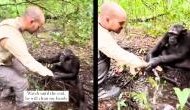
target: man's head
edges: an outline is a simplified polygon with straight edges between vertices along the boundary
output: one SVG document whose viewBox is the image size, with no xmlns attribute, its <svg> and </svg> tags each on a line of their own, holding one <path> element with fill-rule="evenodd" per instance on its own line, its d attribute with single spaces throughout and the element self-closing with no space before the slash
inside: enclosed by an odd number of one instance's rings
<svg viewBox="0 0 190 110">
<path fill-rule="evenodd" d="M 38 31 L 39 28 L 43 26 L 42 25 L 45 23 L 45 19 L 44 14 L 40 8 L 36 6 L 31 6 L 27 8 L 22 17 L 23 24 L 21 25 L 23 25 L 22 30 L 24 31 L 28 31 L 29 33 L 33 33 L 37 31 Z"/>
<path fill-rule="evenodd" d="M 122 29 L 126 20 L 126 14 L 124 10 L 124 9 L 121 8 L 118 4 L 114 3 L 104 3 L 101 7 L 100 18 L 100 24 L 105 28 L 110 31 L 113 31 L 117 33 L 121 33 L 120 32 Z"/>
</svg>

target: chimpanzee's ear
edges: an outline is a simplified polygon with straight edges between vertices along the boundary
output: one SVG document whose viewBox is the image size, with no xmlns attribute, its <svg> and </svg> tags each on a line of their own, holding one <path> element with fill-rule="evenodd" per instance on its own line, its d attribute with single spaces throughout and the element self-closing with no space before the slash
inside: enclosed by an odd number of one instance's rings
<svg viewBox="0 0 190 110">
<path fill-rule="evenodd" d="M 180 35 L 187 35 L 187 29 L 183 29 L 180 33 Z"/>
</svg>

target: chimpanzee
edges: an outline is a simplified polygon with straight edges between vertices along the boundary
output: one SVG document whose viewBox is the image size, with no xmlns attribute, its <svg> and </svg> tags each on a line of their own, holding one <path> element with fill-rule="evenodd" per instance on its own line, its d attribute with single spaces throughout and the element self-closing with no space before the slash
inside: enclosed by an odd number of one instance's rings
<svg viewBox="0 0 190 110">
<path fill-rule="evenodd" d="M 165 35 L 161 41 L 152 49 L 148 55 L 146 60 L 149 61 L 149 66 L 145 69 L 148 71 L 152 70 L 154 68 L 159 65 L 163 67 L 163 66 L 167 66 L 171 67 L 178 68 L 186 70 L 190 70 L 190 31 L 186 29 L 183 25 L 177 24 L 175 25 L 173 25 Z"/>
<path fill-rule="evenodd" d="M 74 54 L 70 49 L 66 49 L 61 53 L 60 53 L 57 55 L 51 58 L 39 58 L 38 61 L 42 63 L 46 63 L 51 64 L 53 65 L 50 67 L 48 68 L 54 72 L 54 78 L 57 79 L 76 79 L 78 75 L 80 67 L 80 61 L 78 57 L 74 55 Z"/>
<path fill-rule="evenodd" d="M 69 49 L 65 49 L 64 51 L 55 56 L 51 58 L 38 58 L 37 60 L 42 63 L 45 63 L 52 64 L 52 66 L 47 68 L 53 71 L 54 75 L 54 80 L 62 80 L 64 81 L 69 80 L 71 84 L 78 87 L 78 99 L 79 103 L 78 104 L 80 108 L 79 109 L 79 110 L 83 110 L 86 109 L 86 105 L 84 101 L 85 101 L 84 91 L 82 89 L 82 85 L 79 79 L 78 75 L 80 67 L 80 61 L 78 57 Z"/>
</svg>

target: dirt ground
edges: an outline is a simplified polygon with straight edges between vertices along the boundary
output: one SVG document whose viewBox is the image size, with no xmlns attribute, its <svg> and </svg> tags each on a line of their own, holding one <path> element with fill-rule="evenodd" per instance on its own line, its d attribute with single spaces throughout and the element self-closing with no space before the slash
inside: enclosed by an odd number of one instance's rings
<svg viewBox="0 0 190 110">
<path fill-rule="evenodd" d="M 81 67 L 79 75 L 80 80 L 83 84 L 85 91 L 87 102 L 91 108 L 93 104 L 93 96 L 92 92 L 93 90 L 93 86 L 90 82 L 92 78 L 92 51 L 92 45 L 93 44 L 89 43 L 85 46 L 61 46 L 56 42 L 52 42 L 51 36 L 44 38 L 39 35 L 36 40 L 32 40 L 30 35 L 25 38 L 30 52 L 35 58 L 42 57 L 48 57 L 56 54 L 66 48 L 72 49 L 75 54 L 80 57 L 81 63 Z M 125 49 L 134 53 L 139 56 L 143 58 L 152 47 L 159 41 L 161 37 L 155 39 L 147 35 L 141 30 L 132 28 L 127 30 L 127 34 L 124 34 L 124 30 L 117 38 L 118 44 Z M 128 71 L 123 74 L 123 73 L 108 80 L 109 81 L 121 87 L 124 94 L 126 94 L 133 91 L 137 91 L 141 92 L 146 90 L 150 92 L 149 99 L 153 100 L 152 99 L 152 91 L 150 85 L 146 84 L 145 80 L 147 77 L 142 75 L 142 76 L 135 78 L 131 80 L 131 78 Z M 155 105 L 156 110 L 164 110 L 160 107 L 164 105 L 169 105 L 175 108 L 178 102 L 173 90 L 173 89 L 177 85 L 167 82 L 160 88 L 157 98 L 157 105 Z M 64 110 L 71 109 L 76 110 L 78 109 L 74 103 L 55 103 L 51 104 L 47 103 L 41 103 L 40 106 L 41 110 Z M 117 106 L 117 99 L 112 99 L 105 101 L 100 101 L 98 107 L 99 110 L 116 110 Z M 0 101 L 0 110 L 10 110 L 15 108 L 14 98 L 10 98 L 8 99 Z M 185 84 L 190 79 L 184 75 L 177 75 L 173 73 L 176 71 L 171 71 L 165 75 L 177 79 L 181 85 Z M 126 95 L 124 95 L 123 98 L 128 106 L 127 108 L 123 108 L 123 110 L 139 110 L 137 103 L 133 101 Z M 42 78 L 35 75 L 29 75 L 32 81 L 30 81 L 31 85 L 31 89 L 39 88 L 38 84 Z M 113 60 L 112 62 L 110 71 L 115 68 L 115 63 Z M 187 110 L 189 109 L 187 106 Z"/>
<path fill-rule="evenodd" d="M 122 88 L 122 93 L 124 94 L 121 98 L 125 100 L 125 104 L 127 104 L 127 107 L 124 107 L 120 110 L 146 110 L 139 107 L 140 105 L 128 96 L 132 92 L 148 93 L 147 94 L 148 101 L 152 102 L 155 98 L 157 102 L 153 104 L 155 105 L 151 105 L 151 108 L 155 110 L 175 110 L 176 106 L 178 102 L 177 98 L 174 92 L 173 87 L 178 87 L 180 88 L 189 87 L 189 76 L 187 71 L 184 72 L 176 70 L 171 70 L 164 73 L 159 73 L 166 77 L 172 79 L 176 79 L 177 83 L 179 83 L 180 84 L 176 85 L 167 81 L 163 79 L 161 79 L 159 88 L 156 95 L 154 94 L 155 92 L 151 86 L 151 85 L 146 82 L 149 77 L 150 76 L 144 75 L 140 75 L 134 78 L 130 76 L 129 71 L 126 71 L 117 75 L 113 76 L 107 80 L 108 83 L 108 81 Z M 131 28 L 125 31 L 126 32 L 123 31 L 118 35 L 115 38 L 120 46 L 125 49 L 137 55 L 142 58 L 144 58 L 148 52 L 152 47 L 156 45 L 156 43 L 163 37 L 154 38 L 145 34 L 142 30 L 138 29 Z M 120 100 L 117 98 L 116 98 L 104 101 L 100 101 L 98 107 L 99 110 L 116 110 L 117 108 L 117 102 Z M 113 59 L 112 62 L 110 69 L 110 73 L 112 73 L 116 70 L 113 69 L 117 69 L 116 63 Z M 185 109 L 189 110 L 188 103 Z M 154 78 L 156 77 L 152 75 L 150 75 Z"/>
<path fill-rule="evenodd" d="M 28 45 L 30 47 L 30 51 L 35 58 L 41 57 L 43 56 L 44 58 L 53 56 L 58 53 L 62 51 L 66 48 L 72 50 L 76 56 L 78 56 L 80 60 L 80 66 L 79 77 L 80 81 L 83 85 L 83 87 L 85 91 L 86 103 L 88 103 L 88 107 L 91 108 L 93 104 L 92 102 L 93 98 L 92 91 L 91 93 L 87 90 L 93 91 L 92 90 L 93 85 L 89 82 L 92 80 L 92 58 L 92 46 L 89 41 L 89 43 L 86 44 L 88 45 L 82 46 L 60 46 L 58 43 L 54 42 L 50 42 L 47 38 L 45 41 L 41 40 L 39 48 L 35 48 L 35 49 L 29 45 L 31 44 L 29 42 Z M 74 103 L 54 103 L 53 110 L 74 109 L 73 110 L 78 109 Z M 75 94 L 75 92 L 76 91 L 71 89 L 69 92 L 72 94 Z M 53 87 L 54 88 L 58 90 L 61 90 L 62 88 L 61 89 L 58 85 L 57 88 Z M 76 88 L 76 86 L 73 87 Z M 73 91 L 74 93 L 72 93 Z M 73 97 L 75 97 L 74 95 Z"/>
<path fill-rule="evenodd" d="M 92 91 L 91 93 L 87 90 L 93 91 L 92 90 L 93 85 L 89 82 L 92 80 L 92 48 L 89 44 L 83 47 L 75 46 L 70 46 L 62 47 L 58 45 L 58 44 L 54 42 L 55 43 L 50 44 L 46 41 L 43 41 L 39 44 L 41 45 L 40 48 L 32 49 L 31 50 L 32 55 L 36 58 L 41 57 L 43 56 L 44 58 L 53 56 L 58 53 L 62 51 L 64 50 L 62 49 L 68 48 L 70 49 L 79 57 L 80 61 L 80 66 L 79 77 L 80 81 L 83 85 L 84 91 L 85 89 L 86 99 L 87 103 L 90 108 L 92 107 L 92 99 L 93 101 Z M 72 109 L 75 110 L 75 109 L 77 110 L 78 109 L 74 103 L 55 103 L 53 109 L 54 110 Z M 65 88 L 59 87 L 59 83 L 61 87 L 62 86 L 64 86 L 61 83 L 57 82 L 58 83 L 56 87 L 50 87 L 53 88 L 55 90 L 62 90 Z M 75 90 L 76 86 L 74 85 L 75 86 L 71 85 L 74 87 L 74 91 L 72 88 L 71 90 L 69 89 L 70 94 L 79 94 L 75 92 Z M 75 96 L 76 95 L 72 96 L 75 97 Z M 51 84 L 50 86 L 52 86 Z M 77 100 L 76 98 L 75 100 Z"/>
<path fill-rule="evenodd" d="M 85 93 L 86 102 L 90 110 L 91 107 L 92 109 L 93 101 L 92 103 L 93 97 L 92 90 L 93 84 L 89 83 L 92 79 L 92 58 L 92 46 L 91 42 L 88 43 L 84 46 L 70 46 L 60 46 L 57 42 L 53 41 L 50 35 L 46 33 L 39 33 L 37 38 L 28 34 L 24 34 L 26 42 L 30 52 L 34 58 L 45 58 L 53 56 L 57 54 L 62 51 L 64 50 L 62 49 L 68 48 L 72 50 L 76 56 L 78 56 L 80 60 L 80 67 L 79 78 L 81 83 L 82 83 Z M 39 110 L 65 110 L 69 109 L 76 110 L 78 109 L 74 102 L 70 102 L 66 103 L 39 103 Z M 42 82 L 40 82 L 44 79 L 38 75 L 34 74 L 29 74 L 30 89 L 32 90 L 45 88 Z M 0 101 L 0 110 L 10 110 L 15 109 L 15 102 L 13 97 Z M 61 87 L 65 87 L 66 83 L 62 82 L 61 83 L 55 82 L 55 84 L 49 84 L 54 87 L 54 90 L 65 90 Z M 70 94 L 75 94 L 75 90 L 69 89 Z M 76 88 L 76 86 L 74 86 L 70 88 Z"/>
</svg>

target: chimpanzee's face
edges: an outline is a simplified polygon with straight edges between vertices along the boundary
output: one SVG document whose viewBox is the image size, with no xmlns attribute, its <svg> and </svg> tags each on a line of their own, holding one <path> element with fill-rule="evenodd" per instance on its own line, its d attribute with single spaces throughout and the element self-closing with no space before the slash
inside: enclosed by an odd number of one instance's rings
<svg viewBox="0 0 190 110">
<path fill-rule="evenodd" d="M 180 39 L 182 39 L 182 37 L 186 36 L 187 32 L 187 28 L 186 30 L 185 27 L 183 25 L 177 24 L 178 25 L 173 25 L 168 32 L 169 39 L 168 40 L 169 44 L 172 45 L 177 45 Z"/>
<path fill-rule="evenodd" d="M 71 59 L 74 54 L 73 53 L 70 49 L 66 49 L 61 53 L 60 58 L 60 62 L 62 62 L 62 63 L 67 61 Z"/>
<path fill-rule="evenodd" d="M 178 39 L 179 35 L 178 34 L 170 33 L 169 34 L 169 39 L 168 40 L 170 45 L 174 46 L 175 45 L 178 43 Z"/>
</svg>

